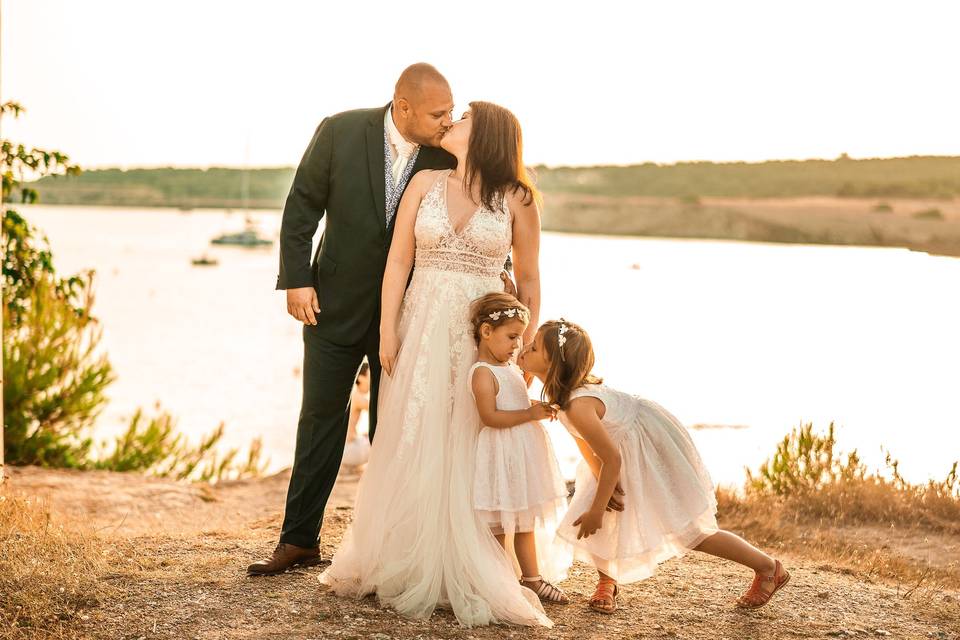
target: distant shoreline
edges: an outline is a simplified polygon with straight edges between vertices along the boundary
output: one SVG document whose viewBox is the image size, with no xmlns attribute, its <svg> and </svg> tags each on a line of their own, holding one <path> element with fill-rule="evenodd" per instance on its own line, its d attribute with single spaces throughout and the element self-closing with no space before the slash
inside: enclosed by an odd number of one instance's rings
<svg viewBox="0 0 960 640">
<path fill-rule="evenodd" d="M 642 197 L 618 197 L 547 192 L 542 224 L 543 231 L 629 237 L 706 239 L 772 243 L 903 248 L 941 256 L 960 257 L 960 200 L 890 198 L 886 199 L 813 196 L 786 198 L 702 198 L 692 201 L 674 198 Z M 40 201 L 39 206 L 157 209 L 187 215 L 193 212 L 244 211 L 278 214 L 282 211 L 272 202 L 250 201 L 247 209 L 231 201 L 193 207 L 137 203 L 57 203 Z"/>
</svg>

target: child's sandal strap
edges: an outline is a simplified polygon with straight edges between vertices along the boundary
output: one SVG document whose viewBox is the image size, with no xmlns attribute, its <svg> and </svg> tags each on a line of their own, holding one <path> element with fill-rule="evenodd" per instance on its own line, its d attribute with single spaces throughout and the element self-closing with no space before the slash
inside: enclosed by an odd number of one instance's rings
<svg viewBox="0 0 960 640">
<path fill-rule="evenodd" d="M 611 578 L 601 578 L 598 582 L 597 586 L 589 604 L 592 609 L 602 613 L 611 614 L 615 612 L 617 608 L 617 596 L 619 592 L 619 588 L 617 582 Z"/>
<path fill-rule="evenodd" d="M 770 576 L 763 576 L 759 574 L 755 574 L 753 581 L 749 589 L 737 600 L 737 606 L 744 608 L 757 608 L 767 604 L 773 596 L 778 591 L 790 581 L 790 574 L 784 569 L 780 561 L 776 560 L 774 574 Z M 768 582 L 773 582 L 773 588 L 769 591 L 762 589 L 761 585 Z"/>
<path fill-rule="evenodd" d="M 540 582 L 536 589 L 531 588 L 541 601 L 550 603 L 565 604 L 569 603 L 569 599 L 561 589 L 544 580 L 539 576 L 531 577 L 522 576 L 520 582 L 530 584 Z"/>
<path fill-rule="evenodd" d="M 544 600 L 555 603 L 565 603 L 569 601 L 564 592 L 557 587 L 546 581 L 541 581 L 539 588 L 536 590 L 537 596 Z"/>
</svg>

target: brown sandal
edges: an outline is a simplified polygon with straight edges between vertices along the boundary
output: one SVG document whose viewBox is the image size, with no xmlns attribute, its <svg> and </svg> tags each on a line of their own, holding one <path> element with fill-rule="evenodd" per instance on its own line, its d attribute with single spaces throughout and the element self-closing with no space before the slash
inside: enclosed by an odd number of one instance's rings
<svg viewBox="0 0 960 640">
<path fill-rule="evenodd" d="M 520 582 L 525 587 L 535 592 L 542 603 L 554 604 L 569 604 L 569 598 L 561 589 L 544 580 L 539 576 L 529 577 L 523 576 Z M 540 583 L 537 587 L 532 586 L 533 583 Z"/>
<path fill-rule="evenodd" d="M 774 594 L 789 582 L 791 576 L 783 567 L 780 561 L 776 559 L 774 575 L 768 576 L 763 576 L 757 573 L 750 587 L 737 601 L 737 606 L 741 608 L 752 609 L 758 608 L 768 603 Z M 768 592 L 761 587 L 766 582 L 773 582 L 773 589 Z"/>
<path fill-rule="evenodd" d="M 590 608 L 601 613 L 608 614 L 613 614 L 617 609 L 617 597 L 619 592 L 619 588 L 617 583 L 614 579 L 607 577 L 599 579 L 596 589 L 589 602 Z"/>
</svg>

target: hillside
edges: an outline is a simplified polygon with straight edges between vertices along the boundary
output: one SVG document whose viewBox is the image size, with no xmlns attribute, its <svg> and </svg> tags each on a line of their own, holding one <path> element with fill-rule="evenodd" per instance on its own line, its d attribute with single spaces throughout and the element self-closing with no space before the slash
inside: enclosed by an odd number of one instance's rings
<svg viewBox="0 0 960 640">
<path fill-rule="evenodd" d="M 751 198 L 775 198 L 816 196 L 949 199 L 960 195 L 960 157 L 912 157 L 891 159 L 778 161 L 755 163 L 688 162 L 669 165 L 647 164 L 626 166 L 535 168 L 538 184 L 545 193 L 592 195 L 611 197 L 646 196 L 689 200 L 706 197 Z M 51 204 L 199 207 L 240 207 L 246 187 L 251 208 L 281 208 L 295 171 L 292 167 L 242 170 L 226 168 L 192 169 L 159 168 L 151 169 L 107 169 L 87 171 L 74 178 L 45 178 L 35 183 L 42 203 Z"/>
</svg>

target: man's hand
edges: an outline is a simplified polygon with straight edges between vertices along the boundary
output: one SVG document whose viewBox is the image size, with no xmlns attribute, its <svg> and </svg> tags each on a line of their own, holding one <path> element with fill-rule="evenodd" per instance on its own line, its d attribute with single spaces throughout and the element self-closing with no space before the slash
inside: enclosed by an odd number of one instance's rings
<svg viewBox="0 0 960 640">
<path fill-rule="evenodd" d="M 298 288 L 287 289 L 287 310 L 289 314 L 299 321 L 305 324 L 316 325 L 316 319 L 315 315 L 321 311 L 315 288 L 311 286 Z"/>
<path fill-rule="evenodd" d="M 508 273 L 505 270 L 501 272 L 500 277 L 504 284 L 504 292 L 515 297 L 517 296 L 517 289 L 515 284 Z"/>
</svg>

